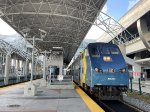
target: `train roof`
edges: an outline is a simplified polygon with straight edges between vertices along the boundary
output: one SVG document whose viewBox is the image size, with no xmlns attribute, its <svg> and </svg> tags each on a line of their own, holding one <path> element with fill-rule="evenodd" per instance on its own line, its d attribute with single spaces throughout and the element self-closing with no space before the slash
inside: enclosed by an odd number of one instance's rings
<svg viewBox="0 0 150 112">
<path fill-rule="evenodd" d="M 117 45 L 110 43 L 104 43 L 100 42 L 96 42 L 94 43 L 90 43 L 86 46 L 88 47 L 94 45 L 101 45 L 112 46 L 116 46 L 117 48 Z"/>
</svg>

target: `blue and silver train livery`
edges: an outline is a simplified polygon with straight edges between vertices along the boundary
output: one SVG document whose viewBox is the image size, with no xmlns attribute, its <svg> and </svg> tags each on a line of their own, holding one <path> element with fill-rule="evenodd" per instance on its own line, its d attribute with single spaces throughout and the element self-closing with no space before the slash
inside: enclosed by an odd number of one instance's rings
<svg viewBox="0 0 150 112">
<path fill-rule="evenodd" d="M 129 82 L 129 74 L 128 69 L 122 54 L 121 53 L 117 45 L 112 44 L 108 43 L 90 43 L 80 54 L 77 59 L 76 59 L 72 65 L 71 70 L 72 75 L 73 73 L 74 81 L 80 85 L 86 90 L 93 94 L 101 99 L 112 99 L 121 98 L 122 94 L 122 92 L 126 92 L 128 88 Z"/>
</svg>

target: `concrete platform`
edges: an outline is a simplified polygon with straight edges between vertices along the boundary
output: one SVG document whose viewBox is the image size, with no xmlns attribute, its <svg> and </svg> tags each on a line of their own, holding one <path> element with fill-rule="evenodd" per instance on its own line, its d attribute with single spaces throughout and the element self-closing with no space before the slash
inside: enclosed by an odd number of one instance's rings
<svg viewBox="0 0 150 112">
<path fill-rule="evenodd" d="M 90 108 L 89 108 L 76 91 L 77 90 L 71 89 L 57 89 L 57 90 L 46 88 L 48 87 L 41 87 L 37 89 L 37 94 L 36 96 L 28 97 L 23 95 L 25 83 L 21 84 L 15 85 L 8 87 L 0 88 L 0 112 L 91 112 Z"/>
<path fill-rule="evenodd" d="M 150 81 L 145 81 L 145 82 L 144 86 L 141 86 L 141 88 L 142 92 L 150 94 Z M 133 90 L 135 90 L 139 91 L 139 84 L 138 83 L 140 82 L 136 81 L 133 81 Z M 130 84 L 129 87 L 130 89 Z M 141 83 L 142 85 L 142 82 Z"/>
<path fill-rule="evenodd" d="M 70 89 L 74 89 L 74 86 L 72 85 L 48 85 L 47 88 L 52 89 L 65 89 L 63 90 Z"/>
</svg>

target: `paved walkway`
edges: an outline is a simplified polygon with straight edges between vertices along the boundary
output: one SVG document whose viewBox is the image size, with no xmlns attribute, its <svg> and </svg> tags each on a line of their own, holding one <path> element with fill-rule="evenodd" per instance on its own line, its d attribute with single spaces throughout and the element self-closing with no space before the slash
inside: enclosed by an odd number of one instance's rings
<svg viewBox="0 0 150 112">
<path fill-rule="evenodd" d="M 0 112 L 90 112 L 89 108 L 87 106 L 74 89 L 70 90 L 55 90 L 49 89 L 45 87 L 41 88 L 38 88 L 38 92 L 36 96 L 32 97 L 27 97 L 23 95 L 23 91 L 24 89 L 25 83 L 17 85 L 16 85 L 0 89 Z"/>
</svg>

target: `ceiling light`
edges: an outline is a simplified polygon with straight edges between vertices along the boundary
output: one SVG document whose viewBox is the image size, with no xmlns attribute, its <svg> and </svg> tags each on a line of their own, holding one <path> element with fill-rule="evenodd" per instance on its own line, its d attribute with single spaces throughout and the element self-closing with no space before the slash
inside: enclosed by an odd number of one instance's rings
<svg viewBox="0 0 150 112">
<path fill-rule="evenodd" d="M 62 47 L 51 47 L 54 49 L 62 49 Z"/>
</svg>

